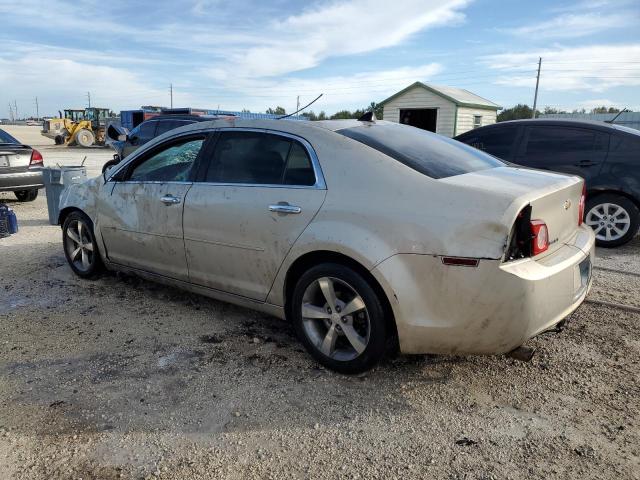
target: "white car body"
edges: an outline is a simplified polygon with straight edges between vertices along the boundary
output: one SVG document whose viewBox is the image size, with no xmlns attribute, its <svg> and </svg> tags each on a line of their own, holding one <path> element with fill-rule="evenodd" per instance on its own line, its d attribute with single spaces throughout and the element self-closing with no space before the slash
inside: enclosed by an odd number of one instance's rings
<svg viewBox="0 0 640 480">
<path fill-rule="evenodd" d="M 509 166 L 499 166 L 436 179 L 419 172 L 377 150 L 340 133 L 346 129 L 413 128 L 382 122 L 335 121 L 309 122 L 228 119 L 194 124 L 169 132 L 147 144 L 103 176 L 69 188 L 61 200 L 61 224 L 71 211 L 81 210 L 92 219 L 100 254 L 107 268 L 126 271 L 286 318 L 293 273 L 300 265 L 327 256 L 364 269 L 376 282 L 391 310 L 401 352 L 493 354 L 509 352 L 537 334 L 554 326 L 578 307 L 589 291 L 595 238 L 591 228 L 577 224 L 583 181 L 575 177 Z M 303 142 L 314 159 L 317 184 L 305 187 L 217 184 L 193 181 L 177 182 L 117 182 L 112 179 L 131 162 L 175 136 L 225 130 L 263 131 L 289 136 Z M 539 255 L 511 260 L 505 257 L 519 213 L 530 206 L 531 218 L 545 220 L 550 238 L 549 248 Z M 438 150 L 455 161 L 456 152 L 468 154 L 471 147 L 425 132 Z M 286 215 L 269 211 L 270 204 L 301 205 L 301 215 Z M 450 257 L 474 260 L 476 266 L 448 265 L 442 260 Z M 178 207 L 162 205 L 159 200 L 171 194 L 181 199 Z"/>
</svg>

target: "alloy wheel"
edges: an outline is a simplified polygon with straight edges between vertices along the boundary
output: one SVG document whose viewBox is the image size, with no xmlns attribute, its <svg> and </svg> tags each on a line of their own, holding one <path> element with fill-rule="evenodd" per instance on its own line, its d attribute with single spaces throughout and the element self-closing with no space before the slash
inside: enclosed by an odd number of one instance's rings
<svg viewBox="0 0 640 480">
<path fill-rule="evenodd" d="M 82 272 L 88 272 L 94 260 L 94 249 L 91 235 L 87 226 L 82 220 L 74 220 L 67 226 L 65 241 L 65 246 L 70 260 L 76 268 Z"/>
<path fill-rule="evenodd" d="M 305 334 L 318 350 L 328 357 L 340 361 L 349 361 L 354 359 L 364 352 L 369 342 L 371 331 L 371 325 L 365 302 L 355 289 L 342 280 L 332 277 L 321 277 L 311 283 L 305 290 L 301 308 L 302 324 Z"/>
<path fill-rule="evenodd" d="M 603 203 L 596 205 L 589 210 L 586 216 L 585 223 L 593 228 L 595 234 L 597 239 L 603 241 L 614 241 L 623 237 L 629 230 L 631 221 L 630 216 L 626 209 L 614 203 Z"/>
</svg>

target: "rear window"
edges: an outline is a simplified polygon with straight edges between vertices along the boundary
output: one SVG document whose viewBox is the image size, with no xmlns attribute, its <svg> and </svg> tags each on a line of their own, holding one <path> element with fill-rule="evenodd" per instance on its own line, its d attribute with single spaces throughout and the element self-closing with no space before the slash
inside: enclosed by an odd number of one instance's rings
<svg viewBox="0 0 640 480">
<path fill-rule="evenodd" d="M 435 179 L 443 178 L 506 165 L 501 161 L 472 147 L 448 138 L 417 128 L 399 124 L 387 123 L 368 126 L 360 126 L 341 130 L 337 132 L 377 150 L 421 173 Z"/>
<path fill-rule="evenodd" d="M 10 143 L 19 144 L 19 142 L 13 137 L 4 131 L 0 129 L 0 143 Z"/>
</svg>

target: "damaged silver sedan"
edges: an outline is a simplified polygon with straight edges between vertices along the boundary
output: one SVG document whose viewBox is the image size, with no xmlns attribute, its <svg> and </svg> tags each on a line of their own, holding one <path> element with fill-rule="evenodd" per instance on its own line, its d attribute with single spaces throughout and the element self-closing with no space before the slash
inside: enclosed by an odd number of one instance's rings
<svg viewBox="0 0 640 480">
<path fill-rule="evenodd" d="M 65 254 L 73 271 L 81 277 L 93 277 L 104 268 L 125 271 L 291 320 L 305 348 L 324 366 L 346 373 L 362 372 L 376 364 L 390 345 L 405 353 L 499 354 L 512 351 L 537 334 L 553 327 L 579 306 L 590 288 L 594 241 L 593 230 L 583 225 L 584 183 L 580 178 L 514 167 L 461 143 L 415 128 L 382 121 L 337 121 L 315 122 L 228 119 L 200 123 L 176 129 L 153 140 L 99 177 L 69 188 L 62 197 L 60 218 Z"/>
</svg>

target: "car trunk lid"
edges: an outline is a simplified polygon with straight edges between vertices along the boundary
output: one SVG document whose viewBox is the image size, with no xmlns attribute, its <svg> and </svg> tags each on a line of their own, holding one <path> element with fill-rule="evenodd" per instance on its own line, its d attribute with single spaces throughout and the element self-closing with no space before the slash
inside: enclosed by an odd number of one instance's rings
<svg viewBox="0 0 640 480">
<path fill-rule="evenodd" d="M 32 149 L 26 146 L 13 144 L 4 144 L 0 143 L 0 173 L 17 173 L 27 171 L 29 167 L 31 159 Z"/>
<path fill-rule="evenodd" d="M 446 178 L 438 181 L 471 189 L 480 193 L 481 197 L 494 199 L 493 205 L 502 205 L 502 216 L 501 221 L 508 230 L 512 227 L 518 214 L 527 206 L 531 206 L 531 220 L 541 220 L 546 223 L 549 235 L 549 249 L 540 256 L 551 253 L 562 245 L 570 242 L 575 236 L 578 228 L 579 206 L 584 182 L 578 177 L 559 174 L 524 168 L 499 167 Z"/>
</svg>

